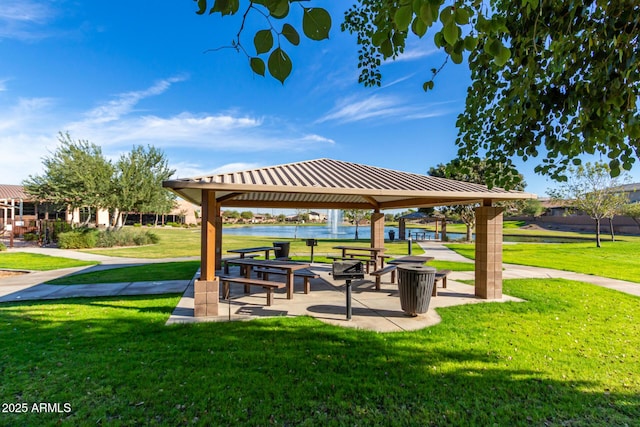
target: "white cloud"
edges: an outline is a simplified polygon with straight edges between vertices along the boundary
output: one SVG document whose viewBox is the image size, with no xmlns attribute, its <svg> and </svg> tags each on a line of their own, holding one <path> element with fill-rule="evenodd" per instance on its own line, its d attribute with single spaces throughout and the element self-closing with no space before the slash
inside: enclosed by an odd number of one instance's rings
<svg viewBox="0 0 640 427">
<path fill-rule="evenodd" d="M 60 100 L 49 98 L 22 98 L 14 100 L 12 105 L 0 105 L 0 184 L 18 184 L 29 175 L 41 173 L 43 157 L 54 151 L 58 145 L 57 133 L 68 131 L 73 139 L 87 140 L 102 147 L 103 153 L 109 159 L 116 160 L 121 154 L 129 151 L 133 145 L 151 145 L 163 149 L 170 160 L 176 161 L 177 176 L 197 176 L 211 173 L 210 166 L 213 161 L 220 160 L 220 153 L 256 152 L 275 153 L 284 150 L 292 152 L 320 151 L 335 143 L 332 139 L 306 131 L 287 121 L 284 127 L 282 119 L 277 117 L 261 117 L 237 111 L 206 113 L 183 112 L 167 115 L 140 114 L 137 106 L 142 100 L 161 95 L 169 89 L 173 83 L 182 81 L 185 77 L 175 77 L 159 81 L 148 88 L 116 95 L 114 99 L 85 112 L 66 112 Z M 238 169 L 246 169 L 253 165 L 241 164 Z"/>
<path fill-rule="evenodd" d="M 46 34 L 39 29 L 51 19 L 56 14 L 47 2 L 24 0 L 4 0 L 0 11 L 0 39 L 34 40 L 46 37 Z"/>
<path fill-rule="evenodd" d="M 97 107 L 86 113 L 86 121 L 94 123 L 100 123 L 109 122 L 117 120 L 124 115 L 130 113 L 137 104 L 144 99 L 162 94 L 170 88 L 172 84 L 186 80 L 185 76 L 177 76 L 157 81 L 154 85 L 144 90 L 137 91 L 133 91 L 117 95 L 117 99 L 106 103 Z"/>
<path fill-rule="evenodd" d="M 435 108 L 438 104 L 424 105 L 409 104 L 406 99 L 395 96 L 389 96 L 373 95 L 363 99 L 360 97 L 350 97 L 339 100 L 334 108 L 315 122 L 320 123 L 334 121 L 340 123 L 348 123 L 373 119 L 382 120 L 386 119 L 401 120 L 413 120 L 446 115 L 452 112 L 445 109 Z M 439 104 L 449 104 L 449 102 Z"/>
<path fill-rule="evenodd" d="M 439 52 L 439 49 L 432 47 L 428 48 L 420 47 L 408 49 L 403 53 L 393 60 L 393 62 L 403 62 L 412 61 L 424 58 L 435 54 Z"/>
</svg>

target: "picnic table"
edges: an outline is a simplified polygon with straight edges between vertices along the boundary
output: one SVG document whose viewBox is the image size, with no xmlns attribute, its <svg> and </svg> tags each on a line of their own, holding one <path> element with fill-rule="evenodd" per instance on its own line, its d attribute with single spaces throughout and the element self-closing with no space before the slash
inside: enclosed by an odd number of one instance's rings
<svg viewBox="0 0 640 427">
<path fill-rule="evenodd" d="M 384 265 L 384 257 L 383 253 L 387 249 L 383 247 L 348 246 L 340 245 L 342 246 L 334 246 L 333 249 L 340 249 L 342 252 L 341 258 L 345 260 L 365 257 L 367 262 L 367 272 L 369 269 L 369 264 L 373 264 L 375 269 L 376 267 Z"/>
<path fill-rule="evenodd" d="M 265 253 L 265 259 L 269 260 L 269 255 L 270 251 L 277 251 L 281 249 L 279 247 L 267 246 L 262 246 L 260 247 L 243 248 L 237 249 L 227 250 L 228 253 L 235 253 L 239 254 L 240 258 L 244 259 L 246 254 L 258 253 L 263 252 Z"/>
<path fill-rule="evenodd" d="M 305 263 L 288 261 L 272 260 L 259 260 L 247 258 L 245 259 L 240 259 L 233 261 L 234 264 L 246 267 L 245 270 L 245 276 L 247 279 L 251 279 L 252 268 L 257 267 L 276 270 L 280 270 L 284 273 L 286 277 L 287 299 L 293 299 L 294 281 L 295 277 L 294 275 L 295 271 L 303 269 L 309 268 L 311 264 Z M 248 292 L 248 286 L 245 287 L 245 292 Z"/>
</svg>

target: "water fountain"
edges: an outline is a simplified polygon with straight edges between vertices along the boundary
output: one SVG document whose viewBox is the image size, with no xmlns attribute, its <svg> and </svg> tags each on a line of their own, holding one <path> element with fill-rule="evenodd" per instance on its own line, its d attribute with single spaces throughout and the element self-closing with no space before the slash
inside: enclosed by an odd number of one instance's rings
<svg viewBox="0 0 640 427">
<path fill-rule="evenodd" d="M 339 227 L 343 221 L 343 211 L 336 209 L 328 210 L 327 222 L 327 226 L 329 229 L 331 234 L 336 235 L 334 234 L 339 234 Z"/>
</svg>

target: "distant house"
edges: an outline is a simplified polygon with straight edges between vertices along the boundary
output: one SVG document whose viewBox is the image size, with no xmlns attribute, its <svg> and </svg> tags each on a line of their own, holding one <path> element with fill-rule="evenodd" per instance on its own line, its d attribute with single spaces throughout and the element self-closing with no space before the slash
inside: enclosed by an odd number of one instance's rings
<svg viewBox="0 0 640 427">
<path fill-rule="evenodd" d="M 0 229 L 4 229 L 7 224 L 25 224 L 29 221 L 33 221 L 37 219 L 36 208 L 37 204 L 29 195 L 25 193 L 23 186 L 17 185 L 8 185 L 0 184 Z"/>
<path fill-rule="evenodd" d="M 627 193 L 629 201 L 629 203 L 640 203 L 640 183 L 633 183 L 631 184 L 626 184 L 616 188 L 615 190 Z"/>
</svg>

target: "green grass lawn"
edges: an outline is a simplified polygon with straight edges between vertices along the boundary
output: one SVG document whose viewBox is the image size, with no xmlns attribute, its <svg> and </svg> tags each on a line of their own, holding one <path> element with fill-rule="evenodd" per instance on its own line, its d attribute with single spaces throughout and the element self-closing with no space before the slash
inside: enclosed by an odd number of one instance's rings
<svg viewBox="0 0 640 427">
<path fill-rule="evenodd" d="M 277 318 L 246 322 L 164 325 L 180 296 L 117 297 L 0 304 L 0 359 L 2 403 L 27 403 L 28 413 L 2 413 L 1 425 L 255 425 L 475 426 L 611 426 L 636 425 L 640 416 L 640 298 L 594 286 L 561 280 L 506 280 L 504 286 L 505 293 L 523 298 L 529 302 L 472 304 L 438 310 L 443 323 L 415 332 L 383 334 L 328 325 L 311 318 Z M 37 402 L 69 403 L 69 413 L 37 413 L 30 409 Z"/>
<path fill-rule="evenodd" d="M 200 261 L 187 261 L 185 262 L 159 263 L 110 269 L 70 275 L 49 281 L 48 284 L 61 285 L 131 282 L 148 281 L 181 280 L 188 280 L 192 279 L 195 273 L 200 266 Z"/>
<path fill-rule="evenodd" d="M 50 256 L 46 255 L 15 252 L 10 253 L 0 253 L 0 268 L 8 269 L 46 271 L 67 268 L 94 265 L 98 262 L 86 261 L 80 261 L 67 258 Z"/>
<path fill-rule="evenodd" d="M 154 258 L 200 256 L 200 231 L 192 229 L 176 229 L 158 228 L 153 231 L 161 238 L 158 244 L 139 247 L 94 249 L 81 250 L 84 252 L 121 257 Z M 310 248 L 306 246 L 306 239 L 279 238 L 264 236 L 251 236 L 223 235 L 223 256 L 232 255 L 225 252 L 231 249 L 262 246 L 273 246 L 274 241 L 290 242 L 290 253 L 295 256 L 310 258 Z M 314 253 L 320 256 L 328 254 L 339 254 L 341 250 L 333 249 L 333 246 L 346 245 L 353 245 L 370 246 L 370 240 L 366 239 L 355 241 L 351 239 L 319 239 L 318 246 L 314 248 Z M 385 242 L 386 253 L 394 255 L 405 255 L 408 251 L 407 242 Z M 418 244 L 412 244 L 412 252 L 416 254 L 424 253 Z"/>
<path fill-rule="evenodd" d="M 640 262 L 637 257 L 640 252 L 640 242 L 635 239 L 631 241 L 602 242 L 602 247 L 598 248 L 592 243 L 535 244 L 503 244 L 503 262 L 507 263 L 543 267 L 589 274 L 640 283 Z M 448 244 L 447 246 L 464 256 L 471 259 L 475 256 L 473 244 Z"/>
</svg>

